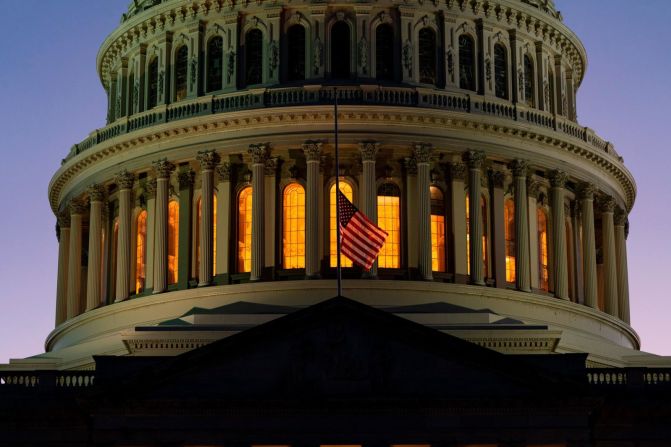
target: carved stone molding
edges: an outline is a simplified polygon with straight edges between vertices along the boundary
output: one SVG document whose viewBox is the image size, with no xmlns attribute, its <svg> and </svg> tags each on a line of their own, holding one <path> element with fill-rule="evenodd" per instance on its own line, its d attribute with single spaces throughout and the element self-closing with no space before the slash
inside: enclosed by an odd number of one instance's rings
<svg viewBox="0 0 671 447">
<path fill-rule="evenodd" d="M 62 228 L 69 228 L 71 223 L 70 214 L 65 210 L 63 210 L 58 213 L 57 218 L 57 222 L 59 227 Z"/>
<path fill-rule="evenodd" d="M 264 174 L 267 176 L 274 176 L 277 174 L 277 170 L 279 165 L 279 157 L 270 157 L 265 160 L 264 167 Z"/>
<path fill-rule="evenodd" d="M 449 164 L 450 174 L 451 180 L 461 180 L 461 181 L 465 180 L 466 174 L 466 164 L 459 162 Z"/>
<path fill-rule="evenodd" d="M 541 183 L 536 180 L 531 179 L 527 179 L 527 195 L 534 198 L 538 199 L 540 191 Z"/>
<path fill-rule="evenodd" d="M 172 173 L 175 169 L 175 165 L 167 160 L 168 159 L 163 158 L 152 163 L 155 173 L 157 178 L 169 178 Z"/>
<path fill-rule="evenodd" d="M 432 145 L 424 143 L 418 143 L 413 145 L 413 153 L 417 164 L 423 163 L 426 164 L 430 163 L 431 159 L 432 149 Z"/>
<path fill-rule="evenodd" d="M 614 218 L 614 222 L 616 226 L 625 226 L 628 218 L 627 214 L 623 209 L 618 206 L 615 210 Z"/>
<path fill-rule="evenodd" d="M 590 183 L 582 183 L 579 189 L 579 196 L 582 200 L 583 199 L 593 200 L 596 189 L 595 185 Z"/>
<path fill-rule="evenodd" d="M 320 161 L 323 143 L 321 141 L 317 141 L 307 140 L 302 146 L 305 157 L 308 162 L 313 161 Z"/>
<path fill-rule="evenodd" d="M 157 182 L 155 178 L 151 179 L 149 179 L 145 182 L 144 189 L 144 190 L 148 197 L 152 197 L 156 194 Z"/>
<path fill-rule="evenodd" d="M 551 186 L 557 188 L 564 188 L 568 179 L 568 175 L 564 171 L 558 170 L 554 170 L 549 175 Z"/>
<path fill-rule="evenodd" d="M 616 207 L 616 202 L 614 198 L 610 196 L 603 196 L 599 201 L 599 206 L 602 213 L 613 213 Z"/>
<path fill-rule="evenodd" d="M 466 151 L 463 157 L 465 162 L 467 162 L 469 169 L 474 170 L 478 170 L 482 168 L 486 158 L 484 151 Z"/>
<path fill-rule="evenodd" d="M 135 179 L 135 175 L 124 169 L 115 176 L 115 182 L 118 186 L 120 190 L 132 189 Z"/>
<path fill-rule="evenodd" d="M 380 143 L 371 141 L 366 142 L 361 142 L 360 147 L 361 157 L 362 161 L 376 161 L 376 156 L 379 150 Z"/>
<path fill-rule="evenodd" d="M 105 197 L 106 190 L 103 185 L 97 184 L 92 184 L 87 189 L 88 196 L 90 202 L 102 202 Z"/>
<path fill-rule="evenodd" d="M 528 161 L 520 159 L 514 159 L 509 165 L 509 166 L 513 173 L 514 177 L 526 177 L 528 169 Z"/>
<path fill-rule="evenodd" d="M 213 150 L 208 151 L 202 151 L 198 152 L 196 158 L 200 165 L 202 170 L 214 170 L 220 161 L 220 156 Z"/>
<path fill-rule="evenodd" d="M 504 186 L 506 175 L 503 171 L 495 170 L 491 170 L 490 173 L 490 177 L 492 184 L 493 188 L 503 188 Z"/>
<path fill-rule="evenodd" d="M 228 162 L 223 162 L 225 163 L 222 163 L 216 167 L 216 171 L 219 176 L 220 179 L 225 182 L 229 182 L 231 179 L 232 169 L 233 165 L 232 164 Z"/>
<path fill-rule="evenodd" d="M 79 215 L 84 214 L 87 210 L 87 203 L 82 200 L 78 198 L 75 198 L 70 201 L 68 205 L 69 209 L 71 215 Z"/>
<path fill-rule="evenodd" d="M 253 164 L 265 164 L 265 160 L 269 155 L 269 146 L 266 144 L 260 143 L 262 144 L 253 144 L 249 145 L 248 152 L 252 159 Z"/>
<path fill-rule="evenodd" d="M 403 160 L 403 165 L 408 175 L 417 175 L 417 164 L 416 159 L 413 155 L 412 157 L 405 157 Z"/>
<path fill-rule="evenodd" d="M 190 168 L 178 172 L 178 183 L 180 188 L 184 188 L 189 187 L 194 185 L 195 181 L 195 172 Z"/>
</svg>

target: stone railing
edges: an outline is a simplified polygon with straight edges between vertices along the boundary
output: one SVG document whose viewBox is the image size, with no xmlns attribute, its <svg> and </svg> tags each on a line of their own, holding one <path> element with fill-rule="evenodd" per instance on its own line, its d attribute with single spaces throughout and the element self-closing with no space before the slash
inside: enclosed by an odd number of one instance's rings
<svg viewBox="0 0 671 447">
<path fill-rule="evenodd" d="M 14 387 L 42 389 L 67 388 L 85 388 L 93 385 L 95 377 L 94 372 L 84 371 L 14 371 L 10 372 L 4 371 L 0 371 L 0 390 Z"/>
<path fill-rule="evenodd" d="M 639 387 L 662 386 L 671 388 L 671 369 L 635 368 L 625 368 L 621 369 L 615 368 L 596 368 L 587 371 L 587 380 L 590 385 L 610 387 Z"/>
<path fill-rule="evenodd" d="M 619 158 L 612 144 L 602 139 L 592 130 L 561 116 L 502 100 L 467 93 L 412 87 L 386 87 L 375 85 L 337 86 L 338 103 L 345 105 L 372 105 L 428 108 L 470 114 L 486 115 L 505 120 L 516 121 L 537 128 L 553 131 L 582 141 L 596 150 Z M 156 125 L 201 116 L 244 110 L 279 107 L 334 104 L 336 92 L 334 86 L 304 85 L 293 87 L 253 89 L 198 98 L 156 107 L 148 111 L 117 119 L 106 127 L 93 132 L 83 141 L 73 146 L 63 163 L 74 156 L 90 149 L 96 145 L 120 135 Z"/>
</svg>

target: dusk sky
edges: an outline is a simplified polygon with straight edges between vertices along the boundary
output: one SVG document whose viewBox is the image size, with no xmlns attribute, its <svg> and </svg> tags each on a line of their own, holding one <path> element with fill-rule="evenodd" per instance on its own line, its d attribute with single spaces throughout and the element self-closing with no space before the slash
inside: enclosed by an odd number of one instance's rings
<svg viewBox="0 0 671 447">
<path fill-rule="evenodd" d="M 58 243 L 55 234 L 55 220 L 47 199 L 47 185 L 72 145 L 82 140 L 92 131 L 105 125 L 106 97 L 97 75 L 95 64 L 97 51 L 104 39 L 117 25 L 131 0 L 0 0 L 4 20 L 0 32 L 0 85 L 3 93 L 0 111 L 0 202 L 3 206 L 0 228 L 0 362 L 42 353 L 45 339 L 54 326 Z M 637 181 L 638 195 L 630 220 L 628 244 L 632 325 L 641 337 L 643 350 L 663 355 L 671 355 L 671 285 L 664 282 L 671 277 L 671 207 L 668 202 L 671 189 L 671 153 L 667 141 L 671 127 L 671 26 L 671 0 L 641 0 L 633 8 L 631 0 L 556 0 L 565 22 L 582 40 L 588 55 L 588 70 L 578 94 L 578 118 L 581 125 L 592 127 L 603 138 L 613 143 Z"/>
</svg>

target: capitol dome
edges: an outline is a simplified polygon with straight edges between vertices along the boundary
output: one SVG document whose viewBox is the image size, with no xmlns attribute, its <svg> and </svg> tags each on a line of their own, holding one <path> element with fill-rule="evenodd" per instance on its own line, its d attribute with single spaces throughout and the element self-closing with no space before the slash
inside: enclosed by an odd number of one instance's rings
<svg viewBox="0 0 671 447">
<path fill-rule="evenodd" d="M 585 49 L 550 0 L 342 1 L 134 0 L 98 53 L 97 68 L 108 98 L 107 125 L 71 147 L 49 184 L 49 201 L 58 221 L 59 248 L 56 327 L 46 339 L 45 369 L 93 369 L 93 355 L 177 355 L 335 296 L 336 290 L 334 103 L 338 97 L 340 189 L 358 208 L 390 234 L 374 268 L 367 272 L 344 259 L 344 296 L 504 353 L 586 353 L 589 367 L 634 366 L 643 360 L 639 337 L 630 325 L 626 243 L 628 214 L 634 203 L 637 185 L 612 144 L 577 121 L 576 94 L 588 65 Z"/>
</svg>

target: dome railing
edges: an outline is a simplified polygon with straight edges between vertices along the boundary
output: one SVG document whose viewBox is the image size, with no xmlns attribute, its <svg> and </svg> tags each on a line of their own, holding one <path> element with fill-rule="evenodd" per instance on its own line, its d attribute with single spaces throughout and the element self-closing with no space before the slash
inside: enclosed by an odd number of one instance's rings
<svg viewBox="0 0 671 447">
<path fill-rule="evenodd" d="M 583 141 L 596 150 L 619 158 L 612 144 L 602 139 L 590 128 L 581 126 L 562 116 L 507 101 L 470 93 L 452 92 L 420 87 L 365 85 L 338 86 L 338 103 L 345 105 L 376 105 L 425 108 L 488 116 L 527 124 L 531 126 L 553 131 Z M 252 109 L 333 104 L 335 91 L 333 86 L 319 85 L 303 85 L 293 87 L 261 88 L 211 95 L 155 107 L 150 110 L 127 117 L 121 117 L 104 128 L 92 132 L 86 139 L 72 147 L 63 164 L 76 155 L 86 151 L 97 145 L 120 135 L 161 124 L 200 116 Z"/>
</svg>

